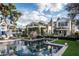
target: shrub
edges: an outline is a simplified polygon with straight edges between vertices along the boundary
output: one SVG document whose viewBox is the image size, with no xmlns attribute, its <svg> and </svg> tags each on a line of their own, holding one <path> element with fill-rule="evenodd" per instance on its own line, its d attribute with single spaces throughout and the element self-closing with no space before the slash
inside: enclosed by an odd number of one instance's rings
<svg viewBox="0 0 79 59">
<path fill-rule="evenodd" d="M 75 36 L 79 36 L 79 32 L 77 32 L 76 31 Z"/>
<path fill-rule="evenodd" d="M 4 40 L 4 38 L 2 37 L 0 37 L 0 40 Z"/>
</svg>

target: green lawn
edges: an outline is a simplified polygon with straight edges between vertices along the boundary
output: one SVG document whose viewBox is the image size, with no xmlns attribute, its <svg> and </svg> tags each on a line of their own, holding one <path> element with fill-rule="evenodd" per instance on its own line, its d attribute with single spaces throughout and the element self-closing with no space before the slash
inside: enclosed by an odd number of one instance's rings
<svg viewBox="0 0 79 59">
<path fill-rule="evenodd" d="M 68 47 L 64 53 L 63 56 L 79 56 L 79 42 L 75 41 L 65 40 L 58 40 L 56 41 L 55 42 L 55 43 L 64 44 L 66 41 L 68 43 Z"/>
</svg>

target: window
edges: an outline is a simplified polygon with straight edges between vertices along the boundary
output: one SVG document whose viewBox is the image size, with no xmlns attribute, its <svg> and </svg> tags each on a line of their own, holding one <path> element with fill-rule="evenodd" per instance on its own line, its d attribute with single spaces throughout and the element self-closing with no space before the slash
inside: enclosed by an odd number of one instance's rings
<svg viewBox="0 0 79 59">
<path fill-rule="evenodd" d="M 78 28 L 79 30 L 79 25 Z"/>
<path fill-rule="evenodd" d="M 68 24 L 68 22 L 60 22 L 59 21 L 58 26 L 67 26 Z"/>
</svg>

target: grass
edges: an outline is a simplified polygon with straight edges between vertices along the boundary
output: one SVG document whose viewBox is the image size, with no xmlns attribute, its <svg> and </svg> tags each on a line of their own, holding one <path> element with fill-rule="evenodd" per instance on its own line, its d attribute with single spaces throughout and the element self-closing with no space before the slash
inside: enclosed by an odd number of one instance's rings
<svg viewBox="0 0 79 59">
<path fill-rule="evenodd" d="M 63 56 L 79 56 L 79 42 L 77 41 L 64 40 L 58 40 L 53 43 L 65 44 L 63 43 L 67 42 L 68 43 L 68 47 L 64 53 Z"/>
</svg>

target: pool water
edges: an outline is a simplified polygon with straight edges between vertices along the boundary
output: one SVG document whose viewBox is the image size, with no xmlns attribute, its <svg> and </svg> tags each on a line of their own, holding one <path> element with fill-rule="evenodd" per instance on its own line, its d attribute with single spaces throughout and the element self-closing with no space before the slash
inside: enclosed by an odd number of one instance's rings
<svg viewBox="0 0 79 59">
<path fill-rule="evenodd" d="M 26 44 L 25 45 L 23 41 L 13 41 L 15 42 L 11 42 L 8 44 L 6 49 L 3 50 L 8 52 L 5 52 L 1 55 L 13 55 L 14 54 L 18 56 L 51 56 L 58 52 L 60 48 L 60 47 L 53 46 L 44 44 L 45 43 L 37 43 L 39 44 L 36 43 Z"/>
</svg>

